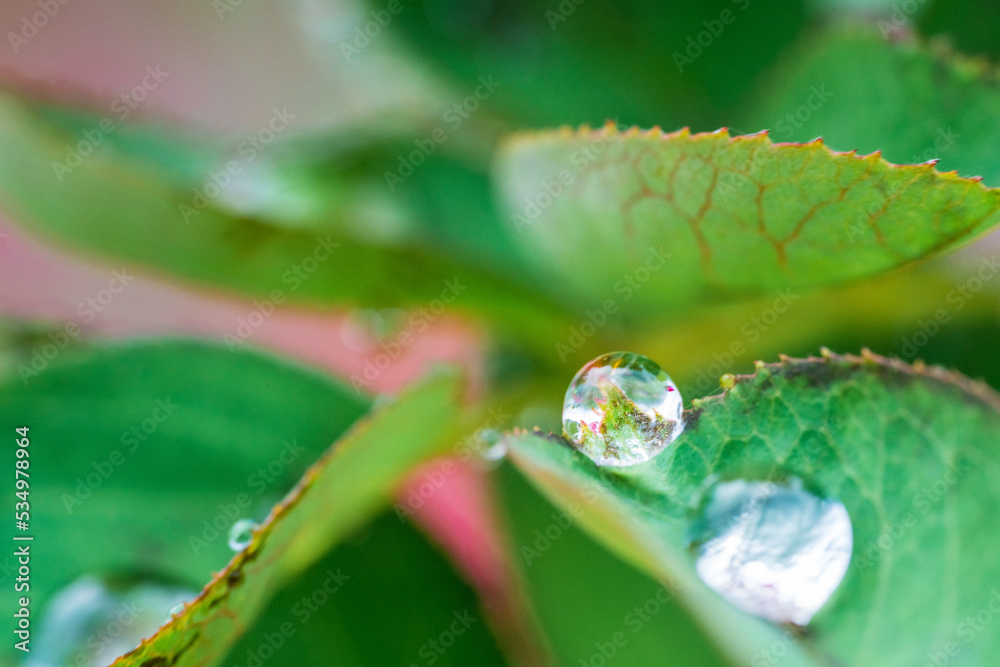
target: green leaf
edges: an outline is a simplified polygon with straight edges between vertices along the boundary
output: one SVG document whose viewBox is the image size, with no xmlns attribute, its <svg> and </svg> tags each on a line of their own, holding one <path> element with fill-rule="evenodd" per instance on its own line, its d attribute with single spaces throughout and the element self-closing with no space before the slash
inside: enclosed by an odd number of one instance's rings
<svg viewBox="0 0 1000 667">
<path fill-rule="evenodd" d="M 875 155 L 836 154 L 818 142 L 801 145 L 774 144 L 763 134 L 731 138 L 726 131 L 692 135 L 686 130 L 664 135 L 660 130 L 619 132 L 610 125 L 601 130 L 563 130 L 517 136 L 508 142 L 496 165 L 501 194 L 514 226 L 555 280 L 592 300 L 612 300 L 624 312 L 662 320 L 674 317 L 664 307 L 741 291 L 835 283 L 876 274 L 974 237 L 994 223 L 1000 203 L 1000 191 L 987 189 L 975 180 L 935 172 L 930 165 L 894 167 Z"/>
<path fill-rule="evenodd" d="M 105 256 L 125 258 L 184 277 L 235 290 L 280 305 L 405 307 L 447 304 L 450 311 L 479 313 L 527 342 L 548 331 L 559 319 L 553 305 L 519 282 L 483 272 L 472 263 L 450 259 L 431 250 L 399 244 L 379 245 L 357 239 L 333 224 L 324 232 L 273 226 L 260 220 L 240 217 L 217 206 L 214 199 L 202 208 L 178 172 L 196 168 L 193 157 L 185 168 L 160 166 L 161 154 L 141 154 L 132 142 L 126 148 L 99 150 L 76 163 L 66 155 L 87 137 L 71 131 L 81 123 L 53 122 L 33 104 L 6 92 L 0 93 L 0 200 L 19 223 L 39 232 Z M 200 192 L 215 184 L 207 173 L 198 185 Z M 379 175 L 378 190 L 386 188 Z"/>
<path fill-rule="evenodd" d="M 820 136 L 832 147 L 843 150 L 856 149 L 863 152 L 881 150 L 884 158 L 896 163 L 917 163 L 939 158 L 938 169 L 956 170 L 964 176 L 981 176 L 985 185 L 1000 187 L 1000 164 L 994 155 L 1000 134 L 992 120 L 1000 109 L 1000 93 L 996 85 L 998 72 L 984 61 L 969 59 L 909 38 L 889 43 L 872 31 L 840 29 L 818 34 L 799 46 L 784 65 L 765 81 L 759 104 L 750 106 L 745 121 L 755 128 L 770 128 L 773 140 L 802 142 Z"/>
<path fill-rule="evenodd" d="M 336 665 L 340 667 L 427 664 L 432 660 L 439 667 L 475 665 L 498 667 L 506 664 L 489 629 L 488 618 L 470 587 L 458 578 L 447 561 L 414 528 L 402 523 L 393 513 L 385 513 L 355 533 L 282 588 L 260 616 L 232 648 L 222 665 L 246 665 L 273 655 L 269 662 L 282 665 Z"/>
<path fill-rule="evenodd" d="M 259 353 L 229 352 L 219 345 L 169 340 L 86 348 L 68 347 L 35 374 L 20 372 L 31 367 L 33 355 L 21 351 L 18 366 L 8 368 L 0 388 L 0 426 L 13 440 L 15 427 L 29 426 L 31 441 L 31 531 L 49 566 L 32 569 L 32 608 L 40 617 L 53 593 L 84 574 L 111 575 L 144 573 L 197 590 L 232 557 L 225 532 L 239 517 L 262 519 L 318 457 L 369 408 L 371 399 L 323 375 Z M 390 500 L 394 486 L 416 463 L 434 455 L 444 444 L 442 433 L 450 433 L 461 413 L 455 403 L 456 380 L 448 375 L 424 385 L 360 423 L 282 507 L 282 520 L 270 523 L 249 552 L 244 552 L 206 595 L 220 605 L 211 609 L 205 600 L 194 605 L 198 626 L 229 609 L 228 586 L 234 587 L 239 614 L 226 617 L 245 628 L 276 588 L 317 559 L 336 538 L 356 529 Z M 204 637 L 223 635 L 230 642 L 232 627 L 205 629 Z M 216 640 L 210 656 L 218 661 L 229 644 Z M 5 578 L 17 564 L 12 556 L 2 563 Z M 12 645 L 5 646 L 0 659 L 12 658 Z M 186 625 L 173 638 L 193 631 Z M 32 349 L 52 342 L 44 337 Z"/>
<path fill-rule="evenodd" d="M 55 346 L 47 336 L 30 346 L 36 353 L 23 353 L 17 366 L 7 369 L 0 384 L 0 432 L 12 442 L 16 427 L 30 427 L 31 532 L 47 566 L 32 568 L 31 595 L 33 608 L 38 615 L 54 592 L 84 574 L 154 573 L 197 590 L 233 555 L 226 543 L 226 528 L 242 515 L 260 519 L 329 445 L 369 408 L 370 399 L 321 374 L 259 353 L 227 351 L 224 347 L 191 341 L 171 340 L 87 347 L 72 344 L 51 360 L 46 356 Z M 8 447 L 5 459 L 13 467 L 14 451 Z M 7 657 L 14 652 L 9 642 L 1 651 Z M 15 559 L 3 561 L 4 577 Z M 36 375 L 31 363 L 46 365 Z"/>
<path fill-rule="evenodd" d="M 268 601 L 290 581 L 322 557 L 324 553 L 391 502 L 393 491 L 416 465 L 446 450 L 464 417 L 458 406 L 458 384 L 453 374 L 443 374 L 407 392 L 356 425 L 315 464 L 255 533 L 253 542 L 230 562 L 188 607 L 150 639 L 115 663 L 121 667 L 155 664 L 163 660 L 172 665 L 217 665 L 248 625 L 262 613 Z"/>
<path fill-rule="evenodd" d="M 179 186 L 193 188 L 203 184 L 205 177 L 231 154 L 230 147 L 223 141 L 206 133 L 199 133 L 184 129 L 164 120 L 145 118 L 141 121 L 123 119 L 119 113 L 99 114 L 96 105 L 74 106 L 24 96 L 21 100 L 41 122 L 65 132 L 75 140 L 65 147 L 66 153 L 58 160 L 65 165 L 71 149 L 85 158 L 106 158 L 112 154 L 161 170 L 163 176 Z"/>
<path fill-rule="evenodd" d="M 708 627 L 734 664 L 746 664 L 777 645 L 799 664 L 880 664 L 892 666 L 924 664 L 931 655 L 957 650 L 968 664 L 993 664 L 1000 656 L 1000 637 L 995 633 L 975 630 L 979 613 L 991 616 L 1000 564 L 983 556 L 996 550 L 994 535 L 984 529 L 1000 509 L 995 482 L 1000 472 L 995 440 L 1000 429 L 1000 395 L 960 376 L 920 365 L 913 367 L 866 353 L 863 357 L 826 355 L 759 367 L 753 376 L 740 376 L 724 395 L 702 401 L 687 413 L 688 427 L 675 443 L 649 462 L 623 470 L 600 469 L 557 437 L 521 433 L 507 437 L 514 462 L 564 508 L 574 501 L 585 506 L 580 522 L 613 549 L 655 576 L 678 578 L 682 598 Z M 808 486 L 842 501 L 853 522 L 854 548 L 851 565 L 841 586 L 811 622 L 803 639 L 794 640 L 777 628 L 729 607 L 699 582 L 692 568 L 687 535 L 708 482 L 735 478 L 771 480 L 799 476 Z"/>
</svg>

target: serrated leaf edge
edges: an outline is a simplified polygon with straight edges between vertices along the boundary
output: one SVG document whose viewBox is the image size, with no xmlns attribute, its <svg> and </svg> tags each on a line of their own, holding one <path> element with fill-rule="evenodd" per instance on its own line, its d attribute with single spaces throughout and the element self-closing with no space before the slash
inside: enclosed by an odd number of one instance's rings
<svg viewBox="0 0 1000 667">
<path fill-rule="evenodd" d="M 768 128 L 751 134 L 731 135 L 727 126 L 713 131 L 692 133 L 687 126 L 671 132 L 664 132 L 658 125 L 644 130 L 635 125 L 622 130 L 614 121 L 608 121 L 601 129 L 595 129 L 586 124 L 575 127 L 565 125 L 554 129 L 522 131 L 507 136 L 500 146 L 500 153 L 511 151 L 518 144 L 533 141 L 580 139 L 594 140 L 602 137 L 618 139 L 634 138 L 655 139 L 666 141 L 685 141 L 693 143 L 727 137 L 730 143 L 755 142 L 781 150 L 788 149 L 822 148 L 832 158 L 851 158 L 863 161 L 874 161 L 884 168 L 913 172 L 930 172 L 945 180 L 979 185 L 984 192 L 993 192 L 1000 198 L 1000 188 L 992 188 L 982 185 L 982 176 L 960 176 L 957 171 L 939 171 L 935 169 L 938 159 L 932 159 L 922 163 L 898 164 L 890 162 L 882 157 L 882 150 L 877 150 L 866 155 L 859 155 L 856 150 L 836 151 L 826 146 L 822 136 L 805 143 L 771 141 Z"/>
</svg>

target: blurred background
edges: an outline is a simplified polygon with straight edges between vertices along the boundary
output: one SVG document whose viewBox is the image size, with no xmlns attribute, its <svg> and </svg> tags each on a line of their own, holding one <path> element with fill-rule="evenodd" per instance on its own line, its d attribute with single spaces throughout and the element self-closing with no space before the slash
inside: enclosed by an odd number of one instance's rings
<svg viewBox="0 0 1000 667">
<path fill-rule="evenodd" d="M 939 157 L 941 167 L 1000 184 L 988 139 L 992 129 L 987 115 L 950 113 L 924 97 L 912 100 L 893 79 L 857 78 L 854 63 L 820 74 L 832 97 L 815 112 L 796 99 L 793 66 L 805 60 L 818 69 L 847 25 L 871 38 L 851 47 L 861 67 L 872 40 L 930 39 L 936 48 L 988 59 L 996 47 L 980 19 L 995 9 L 983 3 L 805 1 L 801 2 L 625 3 L 503 3 L 400 2 L 398 15 L 373 4 L 313 0 L 287 3 L 116 3 L 73 0 L 49 17 L 36 2 L 6 2 L 1 10 L 9 47 L 0 51 L 0 71 L 9 85 L 33 98 L 83 108 L 96 119 L 109 118 L 113 128 L 96 152 L 120 150 L 174 169 L 175 182 L 196 200 L 209 174 L 235 156 L 246 165 L 210 202 L 211 207 L 296 228 L 334 229 L 377 247 L 425 246 L 502 273 L 516 273 L 528 265 L 499 215 L 487 173 L 498 138 L 518 129 L 605 123 L 709 131 L 728 126 L 734 134 L 770 129 L 773 140 L 806 141 L 821 135 L 836 150 L 882 151 L 888 160 L 904 164 Z M 126 243 L 102 251 L 96 241 L 74 245 L 64 236 L 24 231 L 8 204 L 3 230 L 0 308 L 13 319 L 76 320 L 87 333 L 118 336 L 181 330 L 222 338 L 246 316 L 244 301 L 199 282 L 168 278 L 152 263 L 108 259 Z M 401 299 L 368 299 L 369 310 L 284 307 L 254 330 L 253 344 L 279 348 L 349 375 L 363 369 L 373 334 L 402 321 Z M 475 366 L 476 327 L 447 313 L 385 373 L 386 387 L 397 387 L 420 372 L 420 357 L 444 357 Z M 394 183 L 389 175 L 405 170 L 415 142 L 425 140 L 440 128 L 446 139 L 413 174 Z M 113 268 L 126 266 L 135 280 L 99 310 L 79 306 L 108 285 Z M 239 151 L 281 112 L 289 116 L 265 150 Z M 164 135 L 171 149 L 124 135 L 135 125 Z M 975 263 L 992 241 L 987 241 L 950 261 Z M 899 131 L 903 103 L 922 123 Z M 76 120 L 83 143 L 86 120 Z"/>
</svg>

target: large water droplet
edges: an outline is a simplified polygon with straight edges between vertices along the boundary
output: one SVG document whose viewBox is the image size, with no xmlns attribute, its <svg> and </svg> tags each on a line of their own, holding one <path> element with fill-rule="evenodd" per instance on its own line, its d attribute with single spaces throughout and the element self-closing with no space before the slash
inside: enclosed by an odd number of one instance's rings
<svg viewBox="0 0 1000 667">
<path fill-rule="evenodd" d="M 228 535 L 228 545 L 234 551 L 241 551 L 247 547 L 252 543 L 253 533 L 259 525 L 251 519 L 244 518 L 237 521 L 231 526 Z"/>
<path fill-rule="evenodd" d="M 170 608 L 195 598 L 196 593 L 185 588 L 146 581 L 120 582 L 86 574 L 59 591 L 47 603 L 25 667 L 54 667 L 68 665 L 83 667 L 106 667 L 123 654 L 133 649 L 146 637 L 150 636 L 163 624 Z"/>
<path fill-rule="evenodd" d="M 846 509 L 837 499 L 819 497 L 803 489 L 801 480 L 793 478 L 784 483 L 733 481 L 718 484 L 695 525 L 696 570 L 704 582 L 739 609 L 775 622 L 806 625 L 837 589 L 849 566 L 853 543 L 852 525 Z"/>
<path fill-rule="evenodd" d="M 585 365 L 575 376 L 566 393 L 563 409 L 563 428 L 566 435 L 577 448 L 599 465 L 618 466 L 632 465 L 648 460 L 669 445 L 683 430 L 683 400 L 676 386 L 667 374 L 651 359 L 634 353 L 615 352 L 600 356 Z"/>
</svg>

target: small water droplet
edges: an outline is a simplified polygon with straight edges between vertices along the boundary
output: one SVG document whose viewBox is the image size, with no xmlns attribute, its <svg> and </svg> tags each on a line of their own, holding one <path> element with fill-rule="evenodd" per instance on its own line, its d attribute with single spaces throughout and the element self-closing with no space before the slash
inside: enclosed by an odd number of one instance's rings
<svg viewBox="0 0 1000 667">
<path fill-rule="evenodd" d="M 697 554 L 696 571 L 706 584 L 739 609 L 775 622 L 806 625 L 832 595 L 842 580 L 849 565 L 853 544 L 852 525 L 845 506 L 833 498 L 820 498 L 804 489 L 801 480 L 793 478 L 784 483 L 736 481 L 721 482 L 715 487 L 700 517 L 693 525 L 693 545 Z"/>
<path fill-rule="evenodd" d="M 186 606 L 186 602 L 180 602 L 169 609 L 168 614 L 171 617 L 181 614 L 184 610 Z"/>
<path fill-rule="evenodd" d="M 323 213 L 324 202 L 306 174 L 293 170 L 267 158 L 243 163 L 238 173 L 230 173 L 228 184 L 215 189 L 209 186 L 210 180 L 204 180 L 198 192 L 211 201 L 212 205 L 243 216 L 261 218 L 295 228 L 305 227 Z M 210 173 L 226 169 L 225 160 L 211 169 Z"/>
<path fill-rule="evenodd" d="M 253 532 L 257 529 L 258 525 L 254 520 L 245 518 L 237 521 L 231 526 L 228 536 L 228 545 L 234 551 L 241 551 L 249 546 L 252 542 L 253 536 Z"/>
<path fill-rule="evenodd" d="M 676 386 L 667 374 L 651 359 L 635 353 L 615 352 L 600 356 L 588 363 L 576 374 L 566 393 L 563 409 L 563 429 L 569 440 L 598 465 L 625 466 L 644 462 L 659 453 L 678 437 L 683 430 L 683 400 Z"/>
<path fill-rule="evenodd" d="M 53 667 L 57 665 L 72 665 L 82 667 L 106 667 L 123 654 L 133 649 L 146 637 L 152 634 L 161 626 L 168 611 L 195 598 L 197 594 L 183 587 L 139 579 L 124 580 L 85 574 L 54 594 L 45 606 L 25 667 Z"/>
<path fill-rule="evenodd" d="M 507 454 L 507 445 L 499 431 L 492 429 L 483 429 L 476 433 L 481 447 L 479 451 L 482 459 L 488 462 L 497 462 L 502 460 Z"/>
</svg>

